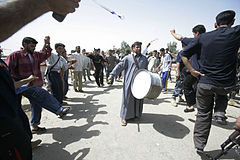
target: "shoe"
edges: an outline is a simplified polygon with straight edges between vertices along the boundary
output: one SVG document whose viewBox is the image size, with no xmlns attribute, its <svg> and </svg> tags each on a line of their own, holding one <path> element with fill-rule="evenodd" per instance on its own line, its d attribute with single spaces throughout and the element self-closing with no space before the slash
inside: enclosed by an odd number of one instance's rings
<svg viewBox="0 0 240 160">
<path fill-rule="evenodd" d="M 35 141 L 32 141 L 31 144 L 33 150 L 35 148 L 43 141 L 39 139 Z"/>
<path fill-rule="evenodd" d="M 127 124 L 126 120 L 122 119 L 121 120 L 121 124 L 122 126 L 126 126 Z"/>
<path fill-rule="evenodd" d="M 59 114 L 59 118 L 63 118 L 63 116 L 67 114 L 69 112 L 70 108 L 71 107 L 64 107 L 63 109 Z"/>
<path fill-rule="evenodd" d="M 80 93 L 81 91 L 81 93 L 85 91 L 81 90 L 79 90 Z"/>
<path fill-rule="evenodd" d="M 47 131 L 45 127 L 41 127 L 37 126 L 37 128 L 33 129 L 32 130 L 32 134 L 41 134 L 46 132 Z"/>
<path fill-rule="evenodd" d="M 215 116 L 215 119 L 216 123 L 223 125 L 226 125 L 227 123 L 226 118 L 218 116 Z"/>
<path fill-rule="evenodd" d="M 68 98 L 69 97 L 64 96 L 63 100 L 67 100 Z"/>
<path fill-rule="evenodd" d="M 194 112 L 196 110 L 194 108 L 190 109 L 187 107 L 188 108 L 184 109 L 185 114 L 186 113 L 190 112 Z"/>
<path fill-rule="evenodd" d="M 171 104 L 173 105 L 171 106 L 177 107 L 176 98 L 174 98 L 176 97 L 172 98 Z"/>
<path fill-rule="evenodd" d="M 168 90 L 165 89 L 161 91 L 163 92 L 164 93 Z"/>
</svg>

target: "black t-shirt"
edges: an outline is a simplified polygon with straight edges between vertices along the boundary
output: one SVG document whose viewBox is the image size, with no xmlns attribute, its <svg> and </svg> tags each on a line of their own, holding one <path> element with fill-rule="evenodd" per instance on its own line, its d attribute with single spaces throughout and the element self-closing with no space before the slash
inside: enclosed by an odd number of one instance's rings
<svg viewBox="0 0 240 160">
<path fill-rule="evenodd" d="M 200 59 L 200 72 L 206 75 L 205 76 L 201 76 L 198 83 L 203 83 L 210 84 L 221 87 L 229 87 L 235 85 L 236 67 L 237 63 L 237 53 L 240 46 L 240 25 L 231 28 L 229 27 L 220 27 L 213 31 L 201 34 L 190 43 L 183 51 L 182 55 L 186 57 L 191 57 L 193 54 L 198 52 Z"/>
<path fill-rule="evenodd" d="M 1 58 L 0 60 L 0 104 L 0 118 L 12 118 L 16 117 L 18 110 L 17 96 L 15 92 L 15 89 L 14 84 L 9 71 L 8 70 L 7 66 Z"/>
<path fill-rule="evenodd" d="M 103 66 L 104 59 L 103 58 L 101 55 L 89 55 L 88 57 L 92 59 L 93 62 L 95 67 L 98 68 L 102 68 Z"/>
</svg>

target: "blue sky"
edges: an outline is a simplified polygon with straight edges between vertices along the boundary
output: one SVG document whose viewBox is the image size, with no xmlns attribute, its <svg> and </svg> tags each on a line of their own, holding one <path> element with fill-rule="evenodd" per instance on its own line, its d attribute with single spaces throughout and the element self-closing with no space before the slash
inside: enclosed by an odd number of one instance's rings
<svg viewBox="0 0 240 160">
<path fill-rule="evenodd" d="M 111 14 L 95 4 L 92 0 L 82 0 L 79 7 L 75 13 L 67 15 L 66 19 L 61 24 L 53 19 L 50 12 L 46 14 L 24 27 L 19 31 L 7 40 L 0 44 L 4 48 L 11 49 L 11 51 L 5 50 L 6 54 L 19 49 L 21 46 L 21 42 L 24 37 L 29 36 L 33 37 L 39 42 L 36 50 L 40 50 L 42 48 L 44 36 L 48 34 L 51 38 L 51 44 L 53 49 L 55 43 L 60 42 L 64 43 L 68 52 L 76 47 L 75 46 L 80 45 L 82 49 L 85 48 L 90 52 L 94 47 L 106 50 L 112 48 L 113 46 L 120 47 L 120 43 L 124 40 L 130 45 L 135 41 L 142 41 L 144 48 L 148 42 L 156 38 L 160 39 L 154 42 L 149 49 L 150 50 L 158 49 L 167 47 L 167 43 L 175 40 L 170 33 L 171 29 L 175 28 L 177 33 L 179 33 L 184 36 L 192 37 L 192 28 L 198 24 L 204 24 L 208 32 L 209 31 L 214 30 L 215 17 L 220 12 L 229 9 L 236 11 L 236 20 L 235 25 L 240 25 L 240 0 L 203 0 L 199 1 L 191 0 L 121 0 L 96 0 L 96 1 L 117 12 L 125 16 L 124 20 L 119 19 L 118 17 Z M 180 43 L 178 43 L 178 48 L 180 48 Z"/>
</svg>

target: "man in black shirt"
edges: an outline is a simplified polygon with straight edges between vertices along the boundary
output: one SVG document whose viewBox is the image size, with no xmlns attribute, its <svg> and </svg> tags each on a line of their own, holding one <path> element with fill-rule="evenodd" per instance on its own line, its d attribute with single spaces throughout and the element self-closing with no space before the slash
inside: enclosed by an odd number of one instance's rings
<svg viewBox="0 0 240 160">
<path fill-rule="evenodd" d="M 217 29 L 213 31 L 206 33 L 202 34 L 193 40 L 184 50 L 181 57 L 186 67 L 188 68 L 192 75 L 199 78 L 199 82 L 197 88 L 197 97 L 198 111 L 194 131 L 194 142 L 198 153 L 202 152 L 207 142 L 211 126 L 212 119 L 212 115 L 215 95 L 217 95 L 219 100 L 215 103 L 218 103 L 220 112 L 225 112 L 227 105 L 227 95 L 235 85 L 236 68 L 237 60 L 237 53 L 240 46 L 240 25 L 230 28 L 234 23 L 235 12 L 230 10 L 219 13 L 216 18 L 216 22 L 215 26 Z M 188 57 L 190 57 L 195 53 L 199 53 L 200 61 L 200 68 L 197 72 L 191 65 L 188 60 Z"/>
<path fill-rule="evenodd" d="M 102 56 L 98 54 L 98 51 L 100 51 L 100 49 L 95 49 L 94 47 L 94 53 L 89 55 L 88 57 L 91 58 L 94 64 L 95 68 L 95 80 L 98 86 L 98 87 L 103 86 L 104 86 L 103 81 L 103 68 L 104 60 Z"/>
</svg>

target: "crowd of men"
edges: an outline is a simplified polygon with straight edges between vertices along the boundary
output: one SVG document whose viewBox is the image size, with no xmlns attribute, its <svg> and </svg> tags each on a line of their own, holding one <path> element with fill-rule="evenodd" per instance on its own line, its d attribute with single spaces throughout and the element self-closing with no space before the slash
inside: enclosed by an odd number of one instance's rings
<svg viewBox="0 0 240 160">
<path fill-rule="evenodd" d="M 140 118 L 143 110 L 143 99 L 136 99 L 132 94 L 130 88 L 131 80 L 138 69 L 148 69 L 152 72 L 161 73 L 162 80 L 163 92 L 167 92 L 167 82 L 170 76 L 172 66 L 172 58 L 167 49 L 160 48 L 160 57 L 158 53 L 155 49 L 150 56 L 146 57 L 146 50 L 142 53 L 142 42 L 136 42 L 131 46 L 131 50 L 121 55 L 119 51 L 116 51 L 118 57 L 114 56 L 114 50 L 108 50 L 108 57 L 99 49 L 94 49 L 93 53 L 88 53 L 77 45 L 71 54 L 66 54 L 65 45 L 61 43 L 56 43 L 54 47 L 56 52 L 54 54 L 50 45 L 50 37 L 46 36 L 44 40 L 44 46 L 40 52 L 34 51 L 38 42 L 34 38 L 26 37 L 22 40 L 22 49 L 14 52 L 7 57 L 6 64 L 1 58 L 0 63 L 0 82 L 1 86 L 0 95 L 1 102 L 0 125 L 0 155 L 1 159 L 32 159 L 32 145 L 31 141 L 33 133 L 42 133 L 46 132 L 46 128 L 40 126 L 42 107 L 57 115 L 61 118 L 69 112 L 69 107 L 63 107 L 68 89 L 68 72 L 71 71 L 73 75 L 73 87 L 76 92 L 84 92 L 82 86 L 82 75 L 87 74 L 90 81 L 90 70 L 95 69 L 94 77 L 98 87 L 104 87 L 104 73 L 106 73 L 107 81 L 111 87 L 113 84 L 113 79 L 124 76 L 123 89 L 123 98 L 120 116 L 122 125 L 126 126 L 129 119 L 136 118 Z M 217 15 L 216 20 L 216 30 L 205 33 L 205 29 L 203 25 L 199 25 L 193 28 L 193 32 L 194 38 L 187 38 L 175 33 L 175 30 L 171 30 L 171 34 L 178 40 L 182 42 L 183 50 L 178 54 L 177 61 L 177 72 L 176 76 L 177 80 L 173 96 L 173 100 L 172 104 L 176 106 L 176 97 L 181 97 L 183 92 L 187 103 L 186 112 L 194 111 L 194 106 L 196 103 L 197 113 L 197 117 L 194 130 L 194 142 L 197 153 L 202 153 L 207 142 L 211 126 L 213 108 L 215 120 L 221 124 L 225 124 L 226 118 L 225 113 L 227 106 L 228 98 L 227 94 L 236 89 L 237 61 L 237 53 L 239 53 L 240 43 L 240 26 L 231 27 L 234 23 L 235 11 L 228 10 Z M 0 26 L 1 42 L 9 37 L 23 26 L 37 17 L 49 11 L 53 11 L 63 15 L 74 12 L 78 6 L 79 0 L 71 1 L 62 0 L 60 5 L 56 0 L 43 1 L 40 6 L 38 2 L 21 0 L 23 1 L 13 1 L 5 5 L 0 6 L 0 12 L 7 15 L 0 18 L 1 22 L 5 22 L 8 28 Z M 22 95 L 29 99 L 31 106 L 31 111 L 30 128 L 28 119 L 21 106 L 21 101 Z M 41 65 L 45 60 L 47 66 L 46 77 L 47 85 L 50 92 L 42 88 L 44 83 L 40 68 Z M 12 17 L 17 11 L 25 16 L 26 11 L 33 14 L 27 14 L 24 23 L 15 16 L 15 21 L 7 21 L 7 17 Z M 236 130 L 240 130 L 240 118 L 238 118 L 234 127 Z M 38 9 L 30 7 L 26 8 L 26 3 L 30 6 L 37 6 Z"/>
</svg>

